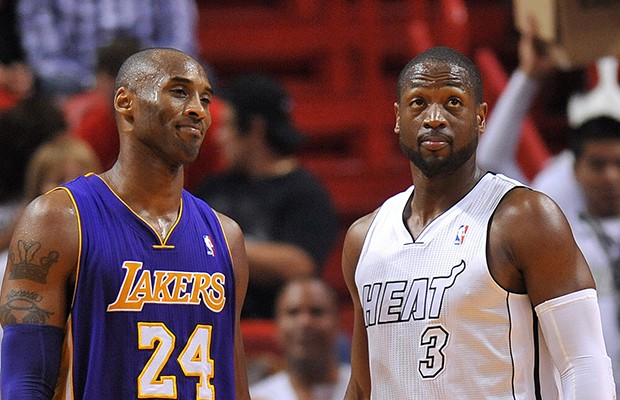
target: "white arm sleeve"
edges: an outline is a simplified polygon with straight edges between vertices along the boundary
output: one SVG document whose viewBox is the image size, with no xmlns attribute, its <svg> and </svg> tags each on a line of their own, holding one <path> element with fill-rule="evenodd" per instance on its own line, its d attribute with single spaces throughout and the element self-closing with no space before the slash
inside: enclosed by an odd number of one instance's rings
<svg viewBox="0 0 620 400">
<path fill-rule="evenodd" d="M 571 400 L 594 399 L 599 400 L 616 399 L 615 388 L 612 372 L 611 361 L 607 354 L 603 338 L 601 322 L 596 292 L 594 289 L 585 289 L 540 303 L 535 309 L 539 319 L 541 328 L 554 363 L 559 370 L 564 400 Z"/>
<path fill-rule="evenodd" d="M 515 70 L 489 116 L 486 130 L 481 136 L 477 152 L 477 161 L 482 168 L 507 175 L 523 182 L 527 181 L 517 162 L 517 150 L 520 137 L 522 124 L 526 117 L 539 86 L 539 82 L 535 79 L 528 76 L 520 70 Z"/>
</svg>

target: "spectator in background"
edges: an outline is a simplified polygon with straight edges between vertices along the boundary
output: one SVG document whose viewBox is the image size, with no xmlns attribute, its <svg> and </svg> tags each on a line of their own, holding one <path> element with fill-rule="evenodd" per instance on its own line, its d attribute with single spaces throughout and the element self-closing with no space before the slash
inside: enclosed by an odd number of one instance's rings
<svg viewBox="0 0 620 400">
<path fill-rule="evenodd" d="M 19 210 L 15 214 L 13 221 L 0 235 L 0 252 L 4 253 L 8 247 L 16 221 L 19 219 L 19 214 L 24 207 L 38 196 L 60 185 L 88 172 L 101 173 L 99 160 L 90 146 L 84 141 L 65 135 L 60 135 L 40 144 L 28 161 L 25 176 L 23 195 L 20 201 Z M 4 268 L 5 259 L 0 257 L 0 267 Z"/>
<path fill-rule="evenodd" d="M 544 79 L 556 70 L 557 63 L 543 43 L 536 38 L 536 26 L 534 20 L 530 20 L 527 30 L 523 32 L 518 46 L 519 66 L 512 74 L 508 84 L 499 98 L 489 117 L 486 132 L 481 138 L 477 153 L 478 161 L 483 168 L 500 172 L 523 182 L 527 180 L 517 161 L 517 152 L 522 123 L 525 119 Z M 573 172 L 573 154 L 568 148 L 552 158 L 530 183 L 536 188 L 542 190 L 558 202 L 565 213 L 575 215 L 584 204 L 583 195 L 576 182 Z"/>
<path fill-rule="evenodd" d="M 572 132 L 569 139 L 571 153 L 574 157 L 573 174 L 584 200 L 582 207 L 576 210 L 576 215 L 567 213 L 575 238 L 591 269 L 596 282 L 605 342 L 614 369 L 617 391 L 620 390 L 620 324 L 619 319 L 620 305 L 620 120 L 604 116 L 590 118 Z"/>
<path fill-rule="evenodd" d="M 130 36 L 122 35 L 116 37 L 108 44 L 97 49 L 96 79 L 93 89 L 68 97 L 63 107 L 68 125 L 68 130 L 71 135 L 86 141 L 96 153 L 104 169 L 109 169 L 114 163 L 118 157 L 119 141 L 112 100 L 114 93 L 114 84 L 121 65 L 129 56 L 141 50 L 142 46 L 138 39 Z"/>
<path fill-rule="evenodd" d="M 612 93 L 620 93 L 617 87 L 617 61 L 606 59 L 598 62 L 599 86 L 585 95 L 573 96 L 569 102 L 568 116 L 572 126 L 568 139 L 569 147 L 549 161 L 546 167 L 537 174 L 531 183 L 532 187 L 546 193 L 555 200 L 567 216 L 575 238 L 589 265 L 596 283 L 605 343 L 615 372 L 616 391 L 620 390 L 620 324 L 618 319 L 620 296 L 620 110 L 620 96 Z M 554 64 L 543 48 L 536 42 L 534 29 L 523 34 L 519 46 L 519 68 L 512 74 L 509 84 L 498 100 L 496 107 L 489 119 L 486 132 L 481 138 L 477 156 L 486 169 L 518 177 L 522 176 L 516 158 L 516 154 L 521 125 L 540 86 L 541 78 L 553 71 Z M 604 89 L 600 85 L 610 85 Z"/>
<path fill-rule="evenodd" d="M 275 307 L 275 319 L 285 358 L 285 370 L 256 383 L 249 388 L 254 400 L 329 400 L 342 399 L 347 387 L 351 365 L 338 362 L 337 344 L 340 333 L 338 301 L 335 291 L 318 278 L 308 278 L 306 279 L 294 279 L 284 285 L 276 300 Z"/>
<path fill-rule="evenodd" d="M 66 125 L 63 113 L 50 99 L 39 95 L 35 93 L 21 100 L 13 107 L 0 113 L 0 232 L 4 231 L 11 223 L 19 209 L 21 200 L 23 195 L 26 166 L 32 154 L 40 144 L 56 136 L 66 133 Z M 0 243 L 0 248 L 6 247 L 7 243 Z"/>
<path fill-rule="evenodd" d="M 196 35 L 197 7 L 194 0 L 50 0 L 42 2 L 38 0 L 20 0 L 17 6 L 19 33 L 22 39 L 27 62 L 33 69 L 41 84 L 42 90 L 46 93 L 63 96 L 88 90 L 95 84 L 96 48 L 107 45 L 120 34 L 136 37 L 145 47 L 172 47 L 195 56 L 197 51 Z"/>
<path fill-rule="evenodd" d="M 241 318 L 272 318 L 276 293 L 284 283 L 294 278 L 318 274 L 335 243 L 339 227 L 337 215 L 328 193 L 319 180 L 298 163 L 295 154 L 306 139 L 293 125 L 290 116 L 291 102 L 283 87 L 277 82 L 264 75 L 252 74 L 240 77 L 224 89 L 224 97 L 230 106 L 224 110 L 222 128 L 216 133 L 228 165 L 227 171 L 209 178 L 195 190 L 196 195 L 205 200 L 215 209 L 229 216 L 239 223 L 245 235 L 250 273 L 249 286 Z"/>
<path fill-rule="evenodd" d="M 617 79 L 618 69 L 618 60 L 612 57 L 606 57 L 596 61 L 596 69 L 598 76 L 598 83 L 594 89 L 583 93 L 575 93 L 569 98 L 567 110 L 568 121 L 574 136 L 575 130 L 579 131 L 587 122 L 605 116 L 620 122 L 620 90 Z M 575 169 L 576 164 L 574 148 L 569 147 L 550 160 L 546 166 L 535 176 L 532 182 L 532 186 L 547 193 L 554 198 L 569 217 L 573 218 L 579 215 L 587 205 L 586 193 L 576 178 Z M 571 134 L 569 130 L 569 143 Z"/>
<path fill-rule="evenodd" d="M 98 157 L 87 142 L 67 135 L 62 135 L 47 142 L 38 147 L 29 162 L 27 168 L 24 195 L 24 203 L 29 203 L 37 197 L 62 184 L 70 181 L 79 176 L 89 173 L 98 173 L 102 171 Z"/>
<path fill-rule="evenodd" d="M 36 87 L 34 77 L 31 70 L 24 60 L 24 56 L 18 32 L 16 12 L 17 0 L 0 0 L 0 248 L 6 247 L 3 231 L 10 225 L 15 214 L 19 209 L 25 166 L 31 154 L 40 143 L 65 128 L 62 116 L 48 100 L 35 93 Z"/>
<path fill-rule="evenodd" d="M 485 133 L 481 138 L 477 152 L 477 158 L 481 168 L 495 170 L 522 182 L 527 182 L 528 180 L 518 164 L 516 155 L 521 127 L 523 121 L 527 115 L 543 79 L 553 71 L 555 67 L 554 59 L 548 53 L 542 43 L 536 39 L 534 21 L 530 20 L 529 30 L 523 33 L 518 45 L 518 53 L 519 63 L 518 67 L 512 74 L 506 87 L 490 112 Z"/>
<path fill-rule="evenodd" d="M 222 150 L 218 145 L 216 137 L 223 124 L 223 114 L 229 113 L 228 109 L 230 106 L 224 101 L 216 96 L 213 96 L 210 107 L 212 122 L 211 126 L 207 132 L 204 139 L 198 155 L 196 159 L 184 169 L 185 179 L 185 188 L 192 193 L 207 178 L 225 170 L 225 162 Z"/>
<path fill-rule="evenodd" d="M 19 62 L 23 61 L 23 51 L 21 47 L 20 40 L 16 26 L 16 8 L 18 0 L 0 0 L 0 64 L 5 65 L 9 65 L 15 62 Z"/>
<path fill-rule="evenodd" d="M 0 111 L 13 107 L 20 99 L 28 95 L 33 85 L 33 77 L 32 72 L 24 60 L 24 56 L 17 28 L 16 15 L 17 0 L 0 0 Z"/>
</svg>

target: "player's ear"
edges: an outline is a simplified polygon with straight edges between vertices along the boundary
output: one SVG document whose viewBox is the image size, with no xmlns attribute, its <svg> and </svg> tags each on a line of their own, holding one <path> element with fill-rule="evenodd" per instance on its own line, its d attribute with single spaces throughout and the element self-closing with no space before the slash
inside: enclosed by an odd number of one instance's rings
<svg viewBox="0 0 620 400">
<path fill-rule="evenodd" d="M 116 111 L 124 115 L 125 115 L 131 110 L 132 102 L 133 98 L 131 93 L 124 87 L 120 87 L 115 93 L 114 102 L 114 106 Z"/>
<path fill-rule="evenodd" d="M 396 134 L 400 134 L 400 116 L 399 103 L 395 101 L 394 106 L 396 120 L 395 123 L 394 131 Z"/>
<path fill-rule="evenodd" d="M 477 118 L 477 122 L 479 133 L 483 133 L 485 131 L 486 127 L 486 120 L 488 109 L 488 104 L 483 102 L 478 106 L 476 110 Z"/>
</svg>

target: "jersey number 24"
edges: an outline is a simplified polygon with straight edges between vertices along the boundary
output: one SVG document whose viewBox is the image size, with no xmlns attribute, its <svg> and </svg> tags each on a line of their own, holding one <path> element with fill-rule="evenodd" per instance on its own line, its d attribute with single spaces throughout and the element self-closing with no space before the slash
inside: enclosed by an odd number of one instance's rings
<svg viewBox="0 0 620 400">
<path fill-rule="evenodd" d="M 176 336 L 162 323 L 154 323 L 138 322 L 138 344 L 140 349 L 153 350 L 153 353 L 138 377 L 138 398 L 149 398 L 178 399 L 176 376 L 161 376 L 160 374 L 172 354 L 176 344 Z M 196 400 L 215 400 L 214 389 L 210 382 L 214 372 L 213 361 L 210 356 L 211 326 L 205 325 L 197 325 L 177 359 L 185 375 L 200 378 L 196 387 Z"/>
</svg>

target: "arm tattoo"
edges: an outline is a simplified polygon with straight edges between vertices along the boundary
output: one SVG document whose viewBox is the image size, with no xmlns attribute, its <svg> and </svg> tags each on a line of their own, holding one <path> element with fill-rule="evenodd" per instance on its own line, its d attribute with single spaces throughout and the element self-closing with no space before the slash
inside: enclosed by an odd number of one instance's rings
<svg viewBox="0 0 620 400">
<path fill-rule="evenodd" d="M 37 305 L 41 300 L 41 296 L 35 292 L 22 290 L 17 290 L 13 289 L 7 296 L 7 302 L 0 307 L 0 321 L 4 326 L 15 323 L 44 324 L 49 317 L 54 313 L 43 309 Z"/>
<path fill-rule="evenodd" d="M 41 247 L 40 242 L 35 241 L 27 243 L 20 239 L 17 244 L 17 254 L 11 252 L 9 258 L 9 267 L 10 273 L 8 278 L 12 280 L 17 279 L 25 279 L 34 281 L 42 284 L 46 283 L 46 279 L 50 268 L 54 263 L 58 261 L 59 253 L 55 251 L 51 251 L 47 256 L 43 256 L 35 261 L 35 256 Z"/>
</svg>

